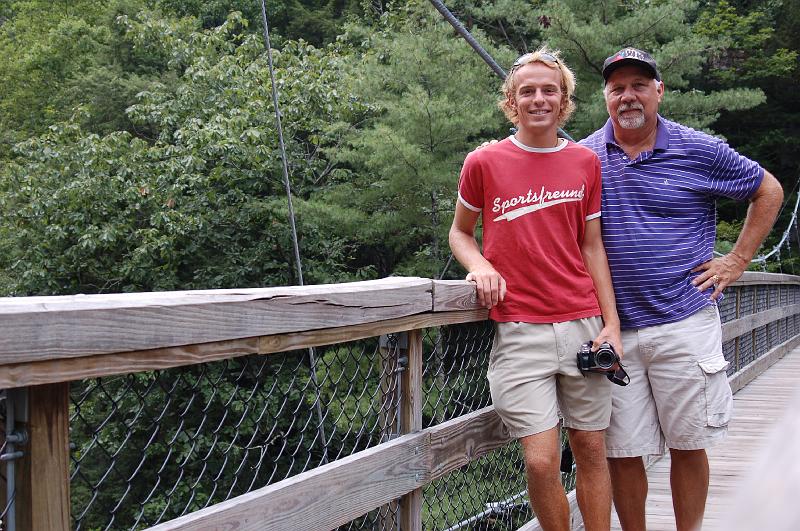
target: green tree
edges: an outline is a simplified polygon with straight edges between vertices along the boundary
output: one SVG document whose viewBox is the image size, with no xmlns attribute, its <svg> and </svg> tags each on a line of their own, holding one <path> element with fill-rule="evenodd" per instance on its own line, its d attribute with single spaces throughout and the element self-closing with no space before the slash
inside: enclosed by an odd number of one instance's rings
<svg viewBox="0 0 800 531">
<path fill-rule="evenodd" d="M 351 65 L 350 80 L 353 92 L 377 110 L 372 118 L 348 137 L 347 147 L 335 159 L 350 170 L 350 178 L 321 193 L 333 203 L 351 211 L 356 222 L 348 225 L 348 237 L 360 242 L 363 263 L 375 264 L 379 275 L 402 274 L 437 276 L 446 262 L 449 252 L 446 236 L 456 198 L 457 178 L 464 156 L 480 139 L 502 134 L 504 119 L 495 104 L 500 82 L 472 51 L 438 16 L 426 3 L 422 2 L 383 17 L 379 26 L 371 28 L 351 26 L 343 38 L 360 44 L 361 57 Z"/>
<path fill-rule="evenodd" d="M 90 131 L 103 134 L 121 130 L 134 131 L 124 109 L 134 102 L 135 94 L 165 73 L 166 65 L 137 53 L 116 22 L 117 16 L 140 9 L 144 2 L 100 2 L 96 0 L 84 0 L 73 2 L 46 2 L 39 0 L 31 0 L 23 2 L 15 2 L 9 6 L 10 16 L 0 27 L 0 53 L 4 58 L 0 68 L 0 159 L 8 156 L 14 143 L 44 132 L 49 125 L 68 119 L 79 105 L 83 108 L 80 118 L 84 127 Z"/>
<path fill-rule="evenodd" d="M 344 21 L 348 15 L 357 15 L 361 10 L 359 1 L 349 0 L 282 0 L 265 2 L 269 19 L 270 29 L 285 38 L 295 40 L 302 39 L 318 46 L 332 42 L 339 32 Z M 194 17 L 200 20 L 203 28 L 211 28 L 221 25 L 231 12 L 238 11 L 248 20 L 253 31 L 257 33 L 261 31 L 262 15 L 260 1 L 253 0 L 158 0 L 158 5 L 166 12 L 179 17 Z"/>
<path fill-rule="evenodd" d="M 649 50 L 658 63 L 667 90 L 661 109 L 662 114 L 686 125 L 700 129 L 710 130 L 722 110 L 738 110 L 750 108 L 764 101 L 764 93 L 758 88 L 729 88 L 711 91 L 702 90 L 692 83 L 700 75 L 712 52 L 725 48 L 725 38 L 697 31 L 692 23 L 698 4 L 690 0 L 667 0 L 660 2 L 642 2 L 635 0 L 615 3 L 569 0 L 564 2 L 543 4 L 541 11 L 548 21 L 547 27 L 542 30 L 543 38 L 566 53 L 579 80 L 576 96 L 580 108 L 571 126 L 579 139 L 599 127 L 607 118 L 601 90 L 602 84 L 601 70 L 604 59 L 625 45 Z"/>
<path fill-rule="evenodd" d="M 800 49 L 800 38 L 796 30 L 800 20 L 800 6 L 797 2 L 775 1 L 768 2 L 728 1 L 721 0 L 710 4 L 701 16 L 702 27 L 711 32 L 720 27 L 727 33 L 728 46 L 713 59 L 713 65 L 699 82 L 710 87 L 756 86 L 765 92 L 766 101 L 757 107 L 739 112 L 723 112 L 715 125 L 716 129 L 743 153 L 761 163 L 783 183 L 786 196 L 785 206 L 765 247 L 765 251 L 771 250 L 789 224 L 800 178 L 800 154 L 796 148 L 800 140 L 800 116 L 793 92 L 786 89 L 800 84 L 800 71 L 797 54 Z M 792 230 L 789 246 L 768 263 L 769 270 L 800 273 L 794 264 L 800 260 L 800 239 L 796 230 Z M 723 219 L 740 219 L 744 216 L 746 204 L 725 202 L 720 204 L 720 214 Z"/>
<path fill-rule="evenodd" d="M 43 294 L 295 284 L 291 242 L 266 59 L 260 37 L 239 31 L 245 21 L 235 14 L 221 27 L 201 32 L 186 31 L 185 26 L 143 13 L 140 18 L 121 17 L 128 39 L 149 56 L 158 57 L 182 73 L 174 88 L 158 84 L 142 94 L 126 115 L 136 127 L 152 131 L 153 139 L 139 139 L 124 131 L 101 136 L 84 131 L 80 114 L 15 148 L 15 158 L 0 171 L 0 237 L 4 252 L 0 262 L 11 283 L 3 288 L 6 294 Z M 336 144 L 345 129 L 336 124 L 357 122 L 365 107 L 352 95 L 330 93 L 341 68 L 338 55 L 295 42 L 276 55 L 277 79 L 284 102 L 283 109 L 301 239 L 301 252 L 309 271 L 308 281 L 317 283 L 359 276 L 344 266 L 352 247 L 335 232 L 323 232 L 316 214 L 327 206 L 313 201 L 311 192 L 336 175 L 336 169 L 322 155 L 324 146 Z"/>
</svg>

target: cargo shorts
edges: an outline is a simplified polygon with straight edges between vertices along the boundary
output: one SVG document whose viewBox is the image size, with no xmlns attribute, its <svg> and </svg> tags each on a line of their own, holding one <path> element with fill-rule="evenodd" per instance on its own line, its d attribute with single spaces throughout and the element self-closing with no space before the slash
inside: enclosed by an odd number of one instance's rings
<svg viewBox="0 0 800 531">
<path fill-rule="evenodd" d="M 630 377 L 630 384 L 625 387 L 614 386 L 612 393 L 612 417 L 606 436 L 607 456 L 620 458 L 662 454 L 665 446 L 672 449 L 687 450 L 705 449 L 725 437 L 732 410 L 732 395 L 726 372 L 728 364 L 723 355 L 721 326 L 717 307 L 709 305 L 681 321 L 636 329 L 622 331 L 624 356 L 623 363 Z"/>
</svg>

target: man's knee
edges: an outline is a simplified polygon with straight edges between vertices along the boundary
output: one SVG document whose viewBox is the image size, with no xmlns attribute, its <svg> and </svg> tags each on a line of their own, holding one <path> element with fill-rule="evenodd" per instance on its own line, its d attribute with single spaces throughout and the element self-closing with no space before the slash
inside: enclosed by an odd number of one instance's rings
<svg viewBox="0 0 800 531">
<path fill-rule="evenodd" d="M 568 431 L 571 449 L 579 466 L 582 462 L 591 463 L 603 463 L 606 454 L 605 439 L 605 431 L 589 431 L 573 430 Z"/>
<path fill-rule="evenodd" d="M 526 452 L 524 458 L 526 470 L 529 476 L 539 481 L 556 478 L 560 481 L 560 460 L 557 454 L 553 454 L 550 452 Z"/>
<path fill-rule="evenodd" d="M 537 478 L 542 479 L 552 476 L 559 476 L 559 461 L 551 456 L 543 454 L 525 455 L 525 465 L 527 473 Z"/>
<path fill-rule="evenodd" d="M 707 467 L 708 460 L 706 450 L 702 449 L 688 450 L 670 449 L 670 457 L 673 464 L 678 467 L 685 466 L 693 468 L 696 467 Z"/>
<path fill-rule="evenodd" d="M 559 433 L 557 427 L 544 432 L 525 437 L 519 440 L 522 446 L 526 469 L 529 475 L 533 474 L 540 478 L 543 478 L 554 475 L 559 477 L 560 453 L 560 446 Z"/>
<path fill-rule="evenodd" d="M 608 465 L 612 474 L 618 473 L 619 474 L 627 474 L 644 470 L 644 464 L 641 457 L 626 457 L 622 458 L 608 458 Z"/>
</svg>

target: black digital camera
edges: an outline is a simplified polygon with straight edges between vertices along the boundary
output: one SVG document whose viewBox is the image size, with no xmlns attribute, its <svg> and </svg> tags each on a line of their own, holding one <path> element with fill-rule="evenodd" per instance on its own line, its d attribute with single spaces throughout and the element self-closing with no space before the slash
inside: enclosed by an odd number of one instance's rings
<svg viewBox="0 0 800 531">
<path fill-rule="evenodd" d="M 613 367 L 620 359 L 614 350 L 612 345 L 606 342 L 602 343 L 596 352 L 591 351 L 593 342 L 589 341 L 582 345 L 577 355 L 578 368 L 582 371 L 587 372 L 598 372 L 605 373 L 614 371 Z"/>
<path fill-rule="evenodd" d="M 621 363 L 619 358 L 612 345 L 607 342 L 602 343 L 595 353 L 591 349 L 594 342 L 590 341 L 583 344 L 577 354 L 577 364 L 579 369 L 583 372 L 588 372 L 605 373 L 607 377 L 612 383 L 623 386 L 627 385 L 631 380 Z"/>
</svg>

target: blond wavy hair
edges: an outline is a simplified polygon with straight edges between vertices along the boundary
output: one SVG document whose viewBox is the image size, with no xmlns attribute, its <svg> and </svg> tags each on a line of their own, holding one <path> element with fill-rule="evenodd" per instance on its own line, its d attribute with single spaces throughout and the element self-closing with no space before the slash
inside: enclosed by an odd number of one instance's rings
<svg viewBox="0 0 800 531">
<path fill-rule="evenodd" d="M 562 99 L 558 122 L 559 127 L 564 126 L 575 110 L 575 105 L 572 99 L 575 90 L 576 80 L 574 74 L 561 57 L 559 50 L 551 50 L 545 45 L 535 51 L 523 55 L 515 62 L 502 85 L 501 90 L 502 96 L 498 103 L 499 107 L 505 115 L 514 125 L 518 125 L 519 119 L 516 108 L 513 104 L 517 86 L 515 76 L 516 72 L 524 65 L 537 62 L 541 63 L 550 68 L 559 70 L 561 77 L 561 85 Z"/>
</svg>

